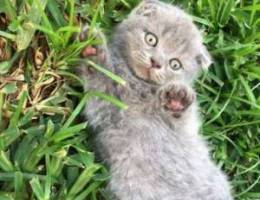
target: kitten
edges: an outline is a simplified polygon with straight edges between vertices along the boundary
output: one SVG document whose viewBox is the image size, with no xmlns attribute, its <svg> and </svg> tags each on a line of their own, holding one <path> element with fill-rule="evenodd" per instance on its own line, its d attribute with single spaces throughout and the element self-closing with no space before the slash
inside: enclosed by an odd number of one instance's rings
<svg viewBox="0 0 260 200">
<path fill-rule="evenodd" d="M 96 129 L 98 133 L 96 137 L 96 150 L 109 167 L 111 178 L 108 187 L 115 199 L 126 200 L 232 200 L 231 193 L 225 176 L 211 160 L 209 155 L 207 146 L 199 134 L 199 120 L 196 101 L 195 92 L 192 88 L 192 82 L 201 68 L 207 68 L 211 63 L 210 56 L 204 46 L 199 32 L 188 15 L 178 8 L 171 5 L 154 0 L 148 0 L 140 3 L 124 21 L 116 28 L 112 41 L 108 45 L 97 49 L 97 55 L 102 55 L 102 59 L 98 59 L 99 63 L 106 67 L 114 73 L 124 78 L 128 84 L 124 86 L 118 85 L 108 78 L 100 73 L 91 74 L 87 79 L 86 91 L 96 90 L 105 92 L 120 99 L 130 107 L 126 110 L 120 110 L 109 103 L 95 98 L 86 105 L 85 113 L 89 121 Z"/>
</svg>

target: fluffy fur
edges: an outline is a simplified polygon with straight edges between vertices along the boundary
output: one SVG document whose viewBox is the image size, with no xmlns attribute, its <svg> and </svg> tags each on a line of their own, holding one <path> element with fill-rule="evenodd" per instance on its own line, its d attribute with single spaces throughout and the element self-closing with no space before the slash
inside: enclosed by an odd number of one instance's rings
<svg viewBox="0 0 260 200">
<path fill-rule="evenodd" d="M 85 113 L 89 122 L 95 127 L 98 133 L 96 137 L 96 150 L 109 167 L 111 178 L 108 187 L 115 199 L 124 200 L 232 200 L 230 190 L 225 176 L 211 160 L 209 155 L 207 146 L 199 134 L 199 119 L 196 102 L 195 93 L 191 86 L 192 82 L 201 67 L 207 68 L 211 62 L 208 52 L 202 43 L 200 33 L 186 14 L 178 8 L 155 0 L 142 1 L 132 12 L 116 29 L 112 40 L 107 47 L 99 48 L 106 56 L 101 63 L 114 73 L 124 78 L 128 84 L 124 86 L 119 85 L 100 73 L 95 73 L 87 78 L 86 90 L 96 90 L 105 92 L 118 98 L 128 104 L 129 108 L 121 111 L 109 103 L 95 98 L 86 105 Z M 145 39 L 147 32 L 154 34 L 158 39 L 156 46 L 154 41 Z M 168 63 L 174 58 L 181 62 L 181 69 Z"/>
</svg>

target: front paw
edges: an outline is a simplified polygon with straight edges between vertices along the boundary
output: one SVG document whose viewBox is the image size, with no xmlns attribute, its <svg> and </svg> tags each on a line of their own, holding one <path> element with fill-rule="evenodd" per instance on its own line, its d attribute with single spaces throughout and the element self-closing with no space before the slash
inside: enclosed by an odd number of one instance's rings
<svg viewBox="0 0 260 200">
<path fill-rule="evenodd" d="M 96 56 L 97 54 L 97 48 L 92 46 L 88 46 L 84 47 L 84 48 L 81 53 L 81 56 L 85 58 L 88 58 L 92 56 Z M 88 40 L 89 36 L 89 26 L 87 25 L 85 25 L 82 29 L 79 35 L 79 37 L 80 41 L 84 41 Z"/>
<path fill-rule="evenodd" d="M 171 84 L 161 90 L 159 94 L 160 101 L 160 105 L 161 105 L 163 110 L 170 113 L 173 116 L 177 118 L 180 117 L 183 112 L 194 102 L 196 97 L 195 93 L 192 88 L 190 88 L 181 84 Z"/>
<path fill-rule="evenodd" d="M 106 56 L 107 53 L 105 37 L 101 31 L 97 29 L 92 29 L 94 30 L 90 31 L 90 27 L 87 25 L 85 25 L 82 29 L 79 35 L 79 39 L 82 41 L 86 41 L 91 38 L 92 42 L 97 43 L 99 43 L 99 45 L 93 45 L 85 46 L 82 51 L 80 55 L 84 58 L 91 58 L 95 62 L 99 64 L 103 64 L 105 61 L 107 54 Z"/>
</svg>

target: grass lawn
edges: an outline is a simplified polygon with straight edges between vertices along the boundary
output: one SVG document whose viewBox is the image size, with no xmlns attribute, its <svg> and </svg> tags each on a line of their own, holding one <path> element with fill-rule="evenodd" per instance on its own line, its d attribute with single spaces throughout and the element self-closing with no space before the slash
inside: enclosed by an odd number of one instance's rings
<svg viewBox="0 0 260 200">
<path fill-rule="evenodd" d="M 84 46 L 101 43 L 91 36 L 87 41 L 81 42 L 76 36 L 82 24 L 89 23 L 91 28 L 101 28 L 109 35 L 113 30 L 113 26 L 122 20 L 139 1 L 136 0 L 5 0 L 0 0 L 0 200 L 46 200 L 50 199 L 61 200 L 107 199 L 106 194 L 103 188 L 109 175 L 105 167 L 95 161 L 94 155 L 90 151 L 88 140 L 90 133 L 87 122 L 82 121 L 80 113 L 89 99 L 96 95 L 120 107 L 125 107 L 122 103 L 101 93 L 84 93 L 82 88 L 83 84 L 82 80 L 77 77 L 75 68 L 79 65 L 81 51 Z M 203 121 L 202 132 L 208 140 L 212 149 L 213 158 L 230 178 L 236 200 L 260 200 L 260 41 L 260 0 L 173 0 L 169 2 L 179 5 L 193 16 L 194 20 L 204 33 L 204 40 L 214 59 L 214 63 L 206 74 L 205 72 L 196 83 Z M 115 81 L 122 82 L 122 80 L 110 74 Z"/>
</svg>

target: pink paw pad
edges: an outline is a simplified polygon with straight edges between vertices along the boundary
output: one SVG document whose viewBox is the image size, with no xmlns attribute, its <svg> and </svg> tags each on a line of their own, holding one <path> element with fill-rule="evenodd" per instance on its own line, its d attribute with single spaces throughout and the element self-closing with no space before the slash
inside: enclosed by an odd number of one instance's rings
<svg viewBox="0 0 260 200">
<path fill-rule="evenodd" d="M 185 88 L 181 87 L 174 87 L 174 86 L 168 91 L 163 93 L 161 97 L 162 103 L 163 104 L 165 109 L 168 110 L 172 111 L 174 113 L 174 117 L 176 115 L 180 116 L 178 114 L 188 108 L 195 98 L 195 95 L 190 91 Z"/>
<path fill-rule="evenodd" d="M 87 57 L 94 56 L 97 54 L 97 49 L 93 47 L 89 46 L 87 47 L 85 47 L 82 52 L 83 53 L 81 53 L 83 57 Z"/>
</svg>

